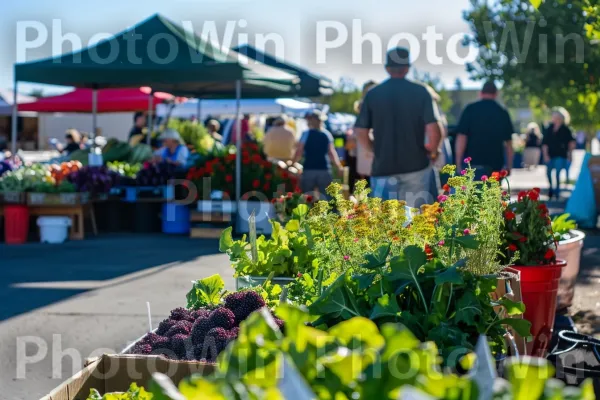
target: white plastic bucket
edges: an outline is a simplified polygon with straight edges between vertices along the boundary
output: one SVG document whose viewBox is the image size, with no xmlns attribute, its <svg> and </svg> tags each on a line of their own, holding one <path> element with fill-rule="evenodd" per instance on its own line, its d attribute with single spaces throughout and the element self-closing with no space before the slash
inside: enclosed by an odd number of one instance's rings
<svg viewBox="0 0 600 400">
<path fill-rule="evenodd" d="M 37 218 L 37 224 L 40 228 L 40 237 L 42 243 L 59 244 L 65 242 L 68 236 L 68 232 L 71 225 L 71 220 L 69 217 L 57 216 L 49 217 L 51 216 L 46 216 Z"/>
</svg>

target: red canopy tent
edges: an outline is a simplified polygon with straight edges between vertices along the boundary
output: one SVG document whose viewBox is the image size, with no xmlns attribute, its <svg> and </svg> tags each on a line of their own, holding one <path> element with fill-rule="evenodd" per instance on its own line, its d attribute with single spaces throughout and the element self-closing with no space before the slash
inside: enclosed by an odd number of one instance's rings
<svg viewBox="0 0 600 400">
<path fill-rule="evenodd" d="M 97 113 L 147 111 L 149 106 L 149 96 L 151 89 L 147 87 L 139 88 L 113 89 L 103 89 L 97 91 Z M 93 89 L 79 88 L 71 92 L 60 95 L 42 98 L 32 103 L 25 103 L 19 104 L 19 111 L 44 112 L 73 112 L 90 113 L 93 111 L 92 94 Z M 152 104 L 156 105 L 168 100 L 175 99 L 172 95 L 160 92 L 155 92 L 153 96 Z"/>
</svg>

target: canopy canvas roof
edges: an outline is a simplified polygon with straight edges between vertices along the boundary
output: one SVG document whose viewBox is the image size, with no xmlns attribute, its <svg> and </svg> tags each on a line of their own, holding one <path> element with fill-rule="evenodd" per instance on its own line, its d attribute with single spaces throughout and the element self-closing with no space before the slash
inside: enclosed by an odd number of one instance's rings
<svg viewBox="0 0 600 400">
<path fill-rule="evenodd" d="M 176 94 L 203 93 L 220 95 L 235 94 L 235 80 L 245 80 L 244 96 L 254 94 L 263 96 L 268 92 L 272 97 L 274 93 L 281 95 L 293 93 L 298 80 L 296 76 L 260 63 L 241 64 L 235 52 L 224 51 L 159 15 L 154 16 L 110 38 L 78 51 L 36 61 L 14 65 L 16 81 L 22 81 L 97 89 L 140 86 L 150 86 L 154 89 Z"/>
<path fill-rule="evenodd" d="M 141 88 L 107 89 L 98 90 L 97 99 L 97 113 L 126 112 L 146 111 L 148 108 L 148 99 L 151 89 L 147 87 Z M 74 112 L 89 113 L 93 111 L 92 98 L 92 89 L 80 88 L 67 93 L 55 96 L 41 98 L 34 102 L 23 104 L 19 104 L 19 111 L 27 111 L 51 113 L 58 112 Z M 165 93 L 157 92 L 153 94 L 153 104 L 157 105 L 163 102 L 173 99 L 172 95 Z"/>
</svg>

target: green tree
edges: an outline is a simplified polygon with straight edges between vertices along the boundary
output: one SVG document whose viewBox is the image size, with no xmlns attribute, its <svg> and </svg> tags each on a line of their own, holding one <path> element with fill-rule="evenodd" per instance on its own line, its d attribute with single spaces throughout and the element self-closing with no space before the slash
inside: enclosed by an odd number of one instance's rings
<svg viewBox="0 0 600 400">
<path fill-rule="evenodd" d="M 330 96 L 329 101 L 330 110 L 333 112 L 350 113 L 355 113 L 354 106 L 355 102 L 361 99 L 362 92 L 358 86 L 354 82 L 351 78 L 342 77 L 334 87 L 334 93 Z"/>
<path fill-rule="evenodd" d="M 473 34 L 470 42 L 481 49 L 476 62 L 467 67 L 474 79 L 484 80 L 492 78 L 503 82 L 508 91 L 518 88 L 520 94 L 545 107 L 564 106 L 572 113 L 573 123 L 576 127 L 590 131 L 596 128 L 599 122 L 598 112 L 600 95 L 600 87 L 597 67 L 600 63 L 600 44 L 595 39 L 598 34 L 598 0 L 556 0 L 552 1 L 530 0 L 472 0 L 470 9 L 465 12 L 465 18 L 470 24 Z"/>
</svg>

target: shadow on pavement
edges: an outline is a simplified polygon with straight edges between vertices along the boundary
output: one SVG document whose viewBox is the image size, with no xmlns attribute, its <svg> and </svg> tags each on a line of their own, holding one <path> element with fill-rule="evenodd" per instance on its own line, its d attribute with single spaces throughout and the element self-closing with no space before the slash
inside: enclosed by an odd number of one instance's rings
<svg viewBox="0 0 600 400">
<path fill-rule="evenodd" d="M 70 297 L 96 288 L 104 283 L 123 276 L 168 264 L 188 262 L 204 255 L 218 254 L 218 240 L 202 240 L 156 234 L 158 235 L 108 235 L 76 242 L 69 242 L 62 245 L 28 244 L 20 246 L 12 246 L 0 245 L 0 321 L 64 300 Z"/>
</svg>

